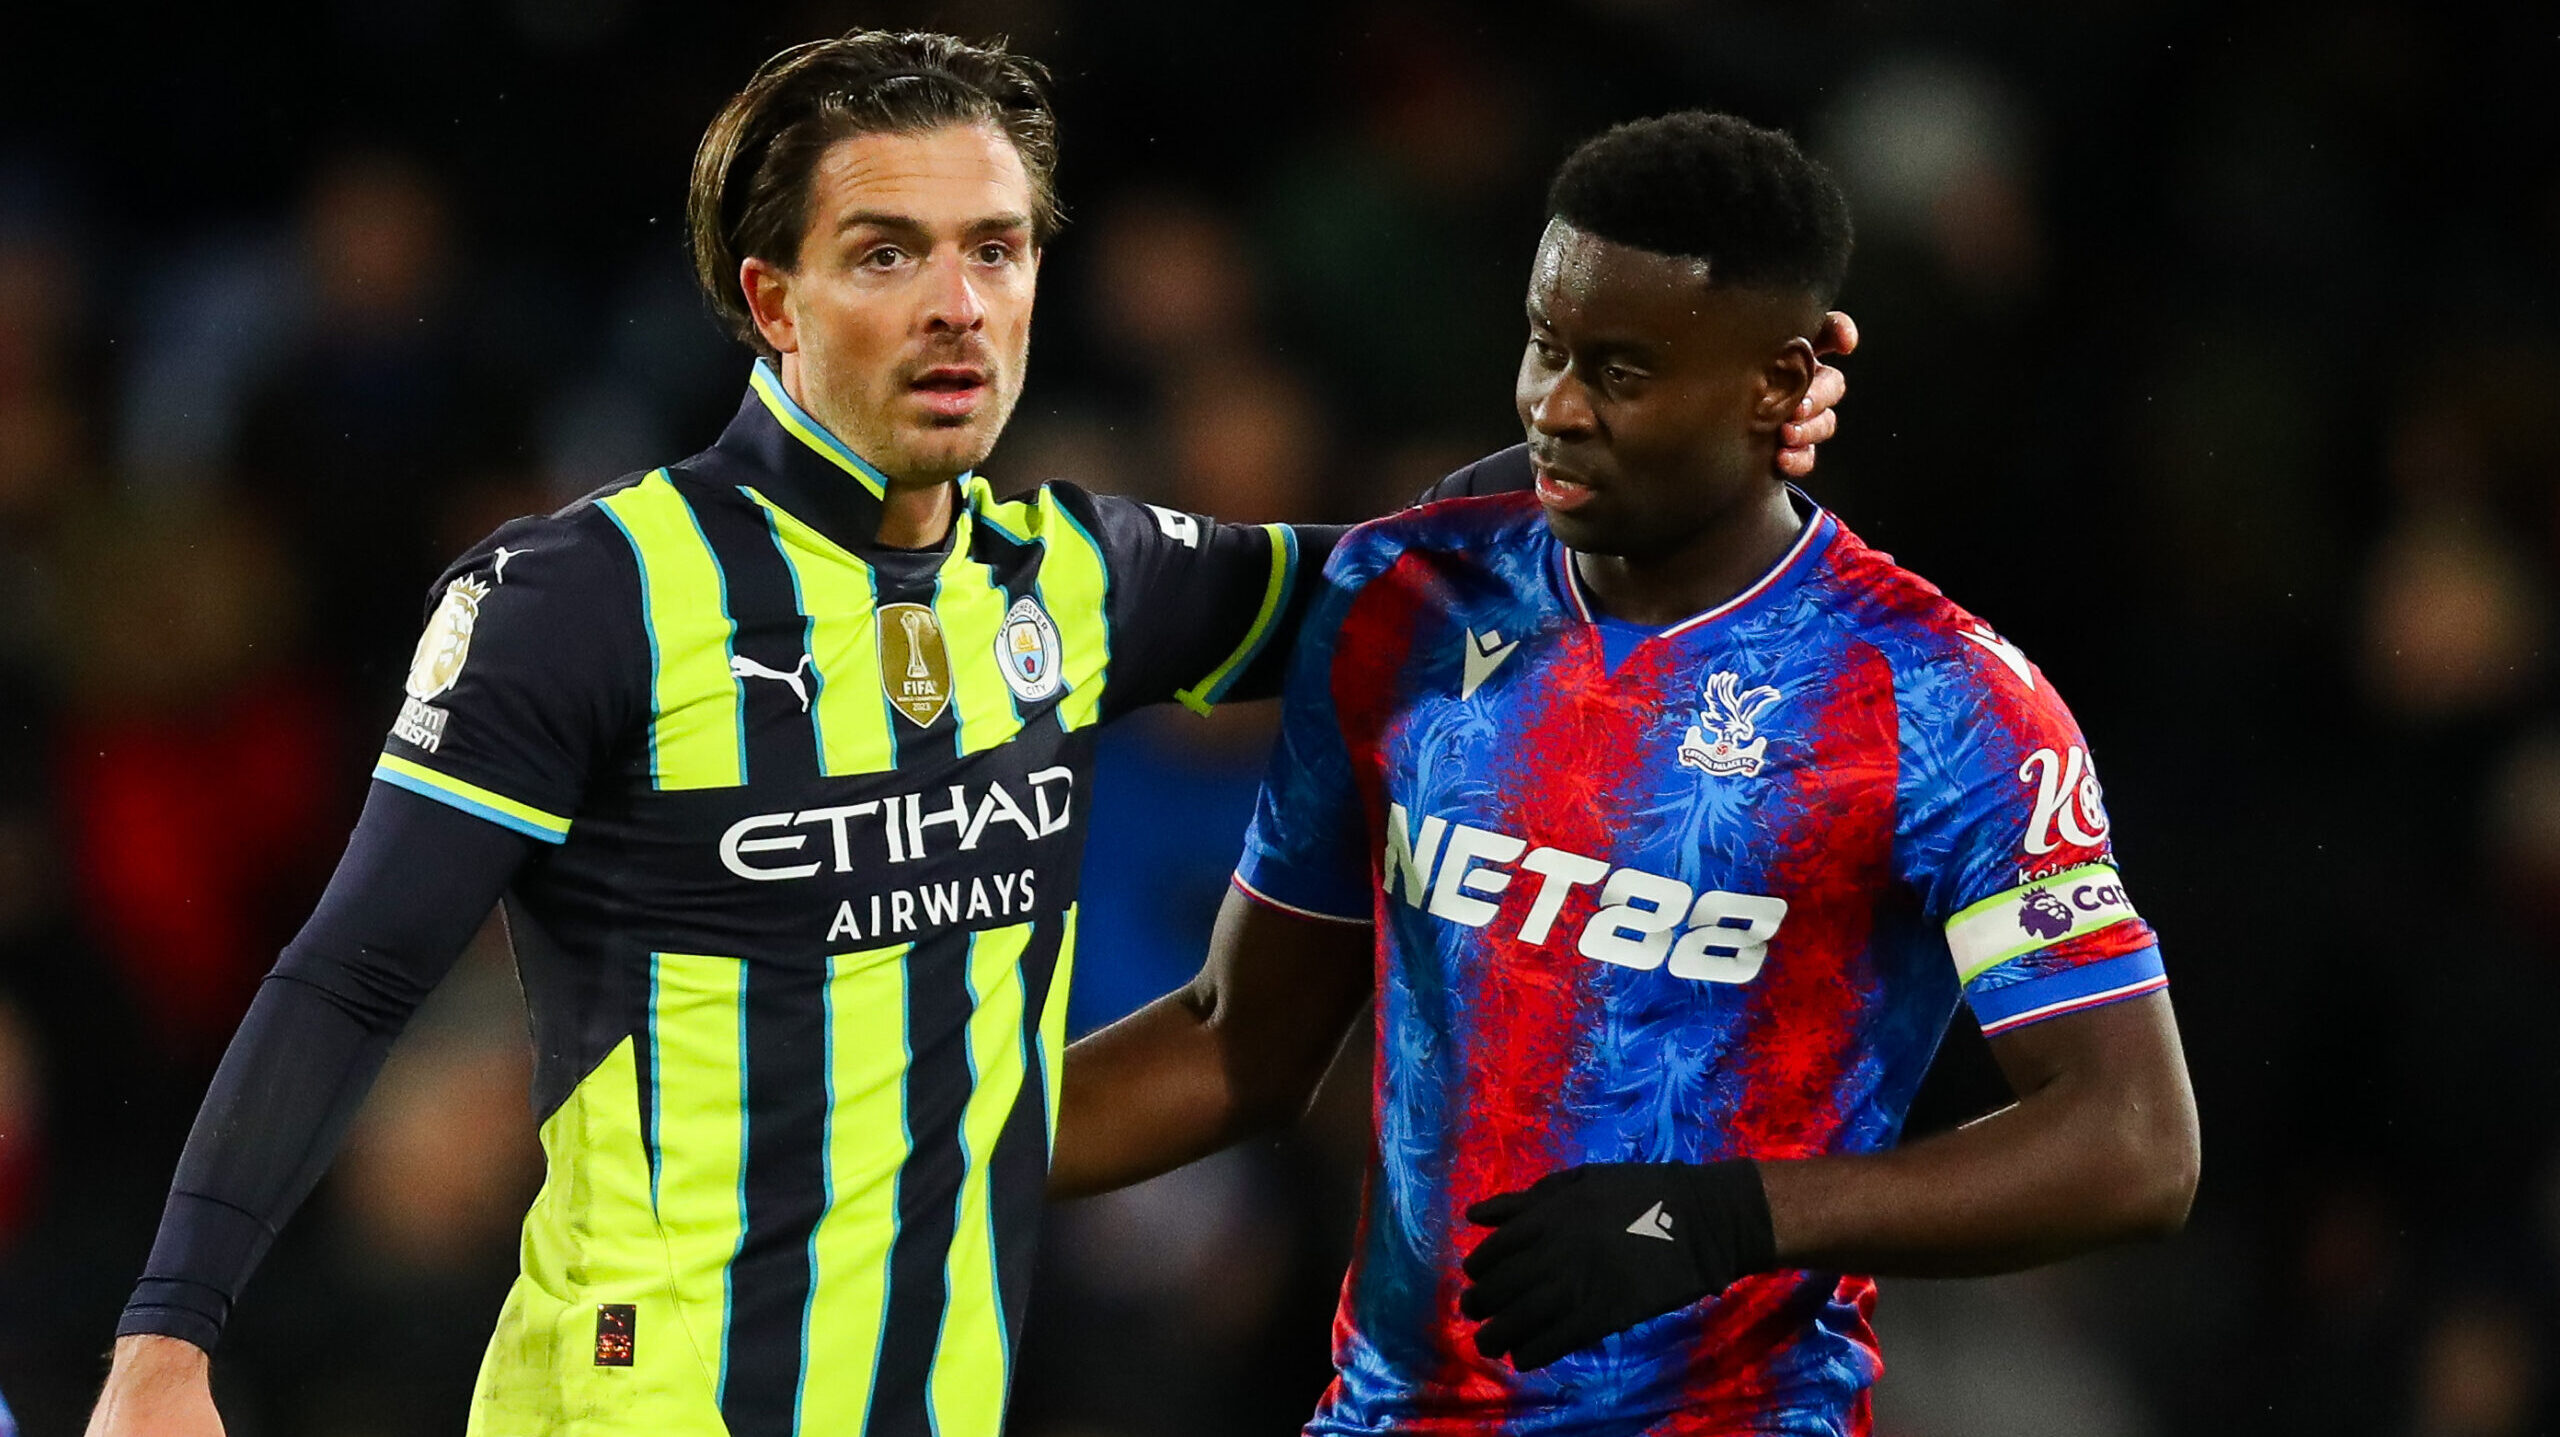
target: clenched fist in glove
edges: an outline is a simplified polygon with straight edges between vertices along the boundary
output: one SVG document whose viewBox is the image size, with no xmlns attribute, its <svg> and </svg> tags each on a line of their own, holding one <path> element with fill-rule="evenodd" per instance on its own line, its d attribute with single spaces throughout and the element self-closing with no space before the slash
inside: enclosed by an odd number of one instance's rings
<svg viewBox="0 0 2560 1437">
<path fill-rule="evenodd" d="M 1775 1238 L 1758 1168 L 1750 1159 L 1710 1163 L 1589 1163 L 1552 1174 L 1525 1190 L 1498 1195 L 1469 1207 L 1467 1220 L 1494 1229 L 1462 1263 L 1469 1282 L 1459 1302 L 1463 1315 L 1481 1322 L 1475 1345 L 1487 1358 L 1507 1352 L 1515 1369 L 1537 1369 L 1610 1335 L 1719 1292 L 1737 1278 L 1775 1266 Z"/>
</svg>

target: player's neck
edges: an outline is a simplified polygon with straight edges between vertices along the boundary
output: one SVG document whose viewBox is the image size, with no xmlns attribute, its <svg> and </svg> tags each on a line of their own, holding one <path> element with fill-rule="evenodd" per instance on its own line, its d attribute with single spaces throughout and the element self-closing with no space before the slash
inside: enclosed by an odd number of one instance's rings
<svg viewBox="0 0 2560 1437">
<path fill-rule="evenodd" d="M 1609 617 L 1640 625 L 1668 626 L 1727 602 L 1761 578 L 1785 556 L 1801 533 L 1805 521 L 1795 510 L 1789 489 L 1777 485 L 1764 500 L 1739 505 L 1704 528 L 1688 543 L 1661 554 L 1633 557 L 1573 552 L 1576 571 L 1595 606 Z"/>
<path fill-rule="evenodd" d="M 919 550 L 939 547 L 952 526 L 956 485 L 947 480 L 919 485 L 892 483 L 883 497 L 877 541 L 884 548 Z"/>
<path fill-rule="evenodd" d="M 921 550 L 939 547 L 952 527 L 957 486 L 952 473 L 902 474 L 881 467 L 879 472 L 887 479 L 875 541 L 884 548 Z M 820 396 L 811 393 L 797 353 L 783 353 L 777 369 L 783 389 L 800 408 L 843 444 L 861 454 L 861 448 L 848 438 L 849 427 L 841 424 Z M 877 465 L 876 456 L 864 454 L 863 459 Z"/>
</svg>

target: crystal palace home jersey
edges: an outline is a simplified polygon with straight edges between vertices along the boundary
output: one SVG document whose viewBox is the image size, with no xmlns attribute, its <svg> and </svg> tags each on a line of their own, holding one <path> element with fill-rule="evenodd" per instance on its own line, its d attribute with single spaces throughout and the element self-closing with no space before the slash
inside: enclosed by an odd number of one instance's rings
<svg viewBox="0 0 2560 1437">
<path fill-rule="evenodd" d="M 2164 986 L 2154 939 L 2117 880 L 2098 785 L 2070 712 L 2017 649 L 1817 509 L 1780 565 L 1736 600 L 1640 641 L 1613 668 L 1569 560 L 1529 494 L 1445 500 L 1354 531 L 1334 553 L 1293 662 L 1281 739 L 1237 879 L 1251 895 L 1292 911 L 1377 924 L 1376 1150 L 1356 1253 L 1336 1324 L 1337 1377 L 1309 1432 L 1850 1433 L 1865 1430 L 1866 1390 L 1879 1370 L 1868 1277 L 1795 1271 L 1760 1275 L 1529 1375 L 1477 1355 L 1457 1307 L 1469 1204 L 1581 1162 L 1797 1157 L 1888 1148 L 1961 994 L 1989 1034 Z"/>
<path fill-rule="evenodd" d="M 1289 529 L 1232 526 L 1053 484 L 1009 503 L 968 479 L 947 546 L 926 554 L 876 546 L 882 477 L 803 414 L 762 365 L 736 419 L 711 450 L 542 518 L 511 523 L 447 572 L 378 777 L 544 842 L 507 897 L 507 920 L 531 1013 L 548 1178 L 525 1223 L 521 1267 L 481 1374 L 470 1430 L 493 1437 L 543 1433 L 997 1437 L 1044 1202 L 1094 725 L 1141 703 L 1220 698 L 1287 622 L 1298 540 Z"/>
</svg>

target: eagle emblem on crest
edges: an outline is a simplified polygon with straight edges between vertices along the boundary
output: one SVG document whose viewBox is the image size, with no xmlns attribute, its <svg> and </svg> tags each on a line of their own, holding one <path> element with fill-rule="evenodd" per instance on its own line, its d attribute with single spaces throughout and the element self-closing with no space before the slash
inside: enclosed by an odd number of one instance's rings
<svg viewBox="0 0 2560 1437">
<path fill-rule="evenodd" d="M 1756 733 L 1756 718 L 1783 698 L 1779 688 L 1763 685 L 1741 690 L 1739 676 L 1731 672 L 1717 672 L 1710 677 L 1702 693 L 1703 704 L 1696 712 L 1696 721 L 1686 730 L 1678 751 L 1679 764 L 1717 775 L 1757 776 L 1762 770 L 1768 739 Z"/>
</svg>

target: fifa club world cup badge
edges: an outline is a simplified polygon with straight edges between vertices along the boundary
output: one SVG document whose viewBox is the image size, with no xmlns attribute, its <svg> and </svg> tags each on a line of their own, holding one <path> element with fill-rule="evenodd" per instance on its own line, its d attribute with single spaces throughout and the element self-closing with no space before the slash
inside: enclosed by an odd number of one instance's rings
<svg viewBox="0 0 2560 1437">
<path fill-rule="evenodd" d="M 930 727 L 949 705 L 952 688 L 949 658 L 937 616 L 928 604 L 894 603 L 877 610 L 877 638 L 883 688 L 894 710 L 920 728 Z"/>
<path fill-rule="evenodd" d="M 1009 686 L 1020 700 L 1033 703 L 1056 694 L 1062 686 L 1061 640 L 1054 623 L 1035 599 L 1026 595 L 1013 603 L 1000 630 L 996 647 L 998 663 Z"/>
<path fill-rule="evenodd" d="M 1702 693 L 1703 704 L 1696 712 L 1696 722 L 1687 729 L 1678 752 L 1679 764 L 1715 775 L 1759 776 L 1769 739 L 1756 733 L 1756 718 L 1782 698 L 1780 689 L 1764 685 L 1741 691 L 1739 677 L 1730 671 L 1712 674 Z"/>
</svg>

